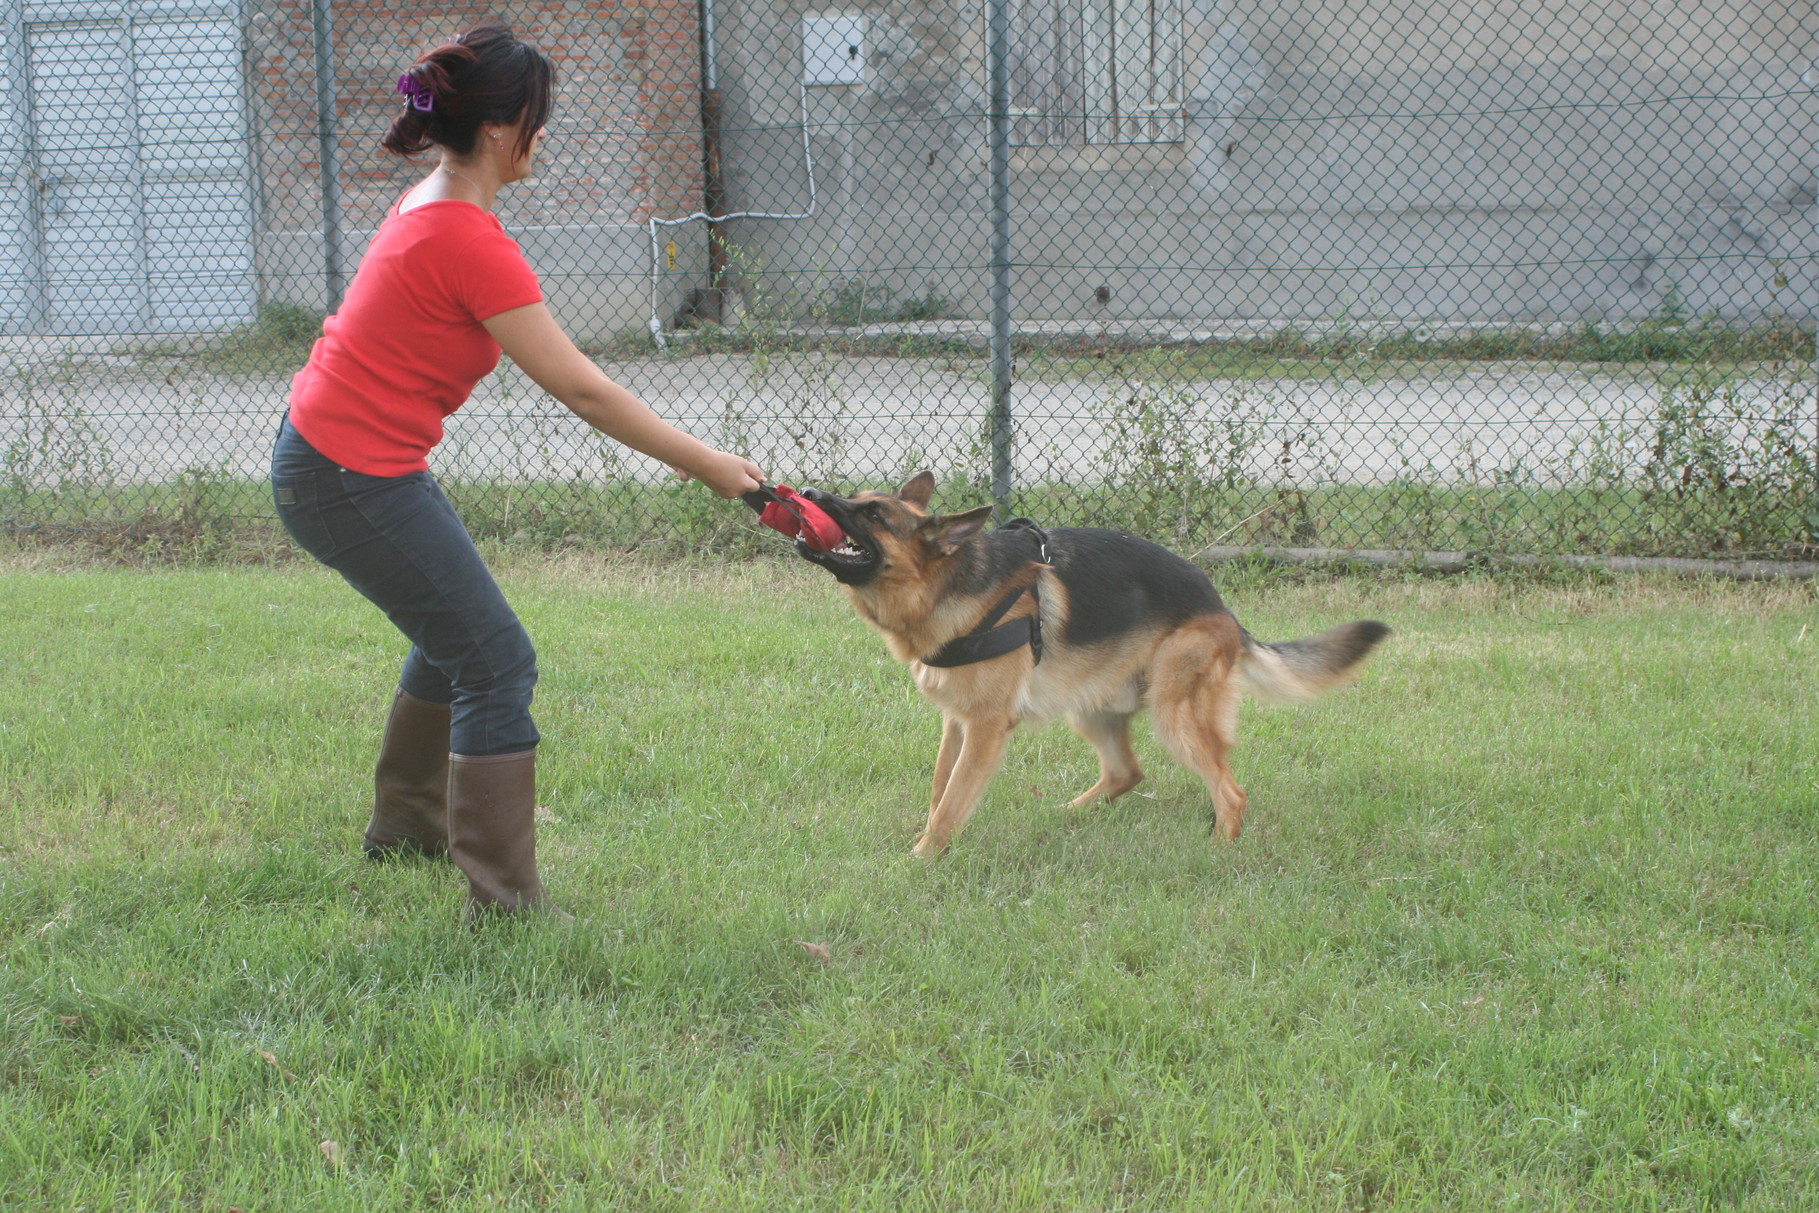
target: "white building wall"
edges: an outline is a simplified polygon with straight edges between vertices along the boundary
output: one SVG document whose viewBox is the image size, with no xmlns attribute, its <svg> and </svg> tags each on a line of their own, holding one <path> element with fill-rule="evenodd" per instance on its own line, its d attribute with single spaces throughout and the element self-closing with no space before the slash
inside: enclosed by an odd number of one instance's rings
<svg viewBox="0 0 1819 1213">
<path fill-rule="evenodd" d="M 1411 323 L 1575 322 L 1714 312 L 1735 319 L 1818 313 L 1819 122 L 1813 5 L 1761 0 L 1611 0 L 1597 7 L 1557 0 L 1444 4 L 1428 0 L 1285 0 L 1271 5 L 1193 0 L 1187 25 L 1187 134 L 1180 142 L 1013 149 L 1016 303 L 1025 318 L 1170 318 L 1288 324 L 1367 315 Z M 871 41 L 863 83 L 812 89 L 811 133 L 822 205 L 813 221 L 741 223 L 734 232 L 748 259 L 804 298 L 842 275 L 909 297 L 930 288 L 973 316 L 986 307 L 985 5 L 979 0 L 874 0 L 841 9 L 865 16 Z M 736 206 L 782 209 L 804 194 L 792 137 L 796 79 L 790 42 L 804 13 L 825 11 L 802 0 L 720 0 L 722 63 L 730 118 L 727 163 Z"/>
</svg>

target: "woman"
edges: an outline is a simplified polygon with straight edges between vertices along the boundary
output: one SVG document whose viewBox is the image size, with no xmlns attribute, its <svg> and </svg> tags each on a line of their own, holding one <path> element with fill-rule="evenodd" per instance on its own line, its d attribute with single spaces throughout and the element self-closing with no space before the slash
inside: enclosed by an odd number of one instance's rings
<svg viewBox="0 0 1819 1213">
<path fill-rule="evenodd" d="M 411 642 L 381 742 L 365 853 L 379 859 L 403 853 L 448 854 L 470 881 L 466 913 L 551 909 L 534 865 L 536 730 L 529 711 L 537 670 L 531 642 L 427 468 L 426 454 L 442 438 L 442 424 L 505 353 L 539 385 L 600 432 L 731 498 L 759 486 L 757 466 L 678 431 L 604 374 L 567 339 L 544 304 L 536 276 L 490 210 L 501 187 L 528 177 L 545 132 L 555 74 L 549 59 L 502 27 L 483 25 L 423 55 L 398 84 L 404 101 L 381 146 L 404 157 L 438 148 L 440 165 L 397 201 L 376 233 L 338 313 L 329 318 L 293 388 L 273 459 L 274 500 L 289 535 L 378 606 Z"/>
</svg>

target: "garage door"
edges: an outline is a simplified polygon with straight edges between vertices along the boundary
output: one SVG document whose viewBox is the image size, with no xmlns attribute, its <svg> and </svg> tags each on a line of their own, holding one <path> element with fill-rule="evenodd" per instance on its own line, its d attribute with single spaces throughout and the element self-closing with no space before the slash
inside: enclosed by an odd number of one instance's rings
<svg viewBox="0 0 1819 1213">
<path fill-rule="evenodd" d="M 11 187 L 0 207 L 19 219 L 0 269 L 9 281 L 0 291 L 0 317 L 11 329 L 60 334 L 205 331 L 245 322 L 254 313 L 252 202 L 238 23 L 230 11 L 147 5 L 109 11 L 26 9 L 8 35 Z"/>
</svg>

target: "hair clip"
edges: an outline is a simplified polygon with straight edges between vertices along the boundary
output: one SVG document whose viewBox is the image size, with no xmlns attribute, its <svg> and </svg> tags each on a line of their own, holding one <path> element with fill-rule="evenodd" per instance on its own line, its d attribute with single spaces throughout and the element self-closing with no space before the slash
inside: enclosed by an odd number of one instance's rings
<svg viewBox="0 0 1819 1213">
<path fill-rule="evenodd" d="M 415 111 L 428 114 L 433 110 L 434 94 L 430 87 L 419 82 L 408 72 L 399 77 L 396 91 L 405 95 L 407 105 Z"/>
</svg>

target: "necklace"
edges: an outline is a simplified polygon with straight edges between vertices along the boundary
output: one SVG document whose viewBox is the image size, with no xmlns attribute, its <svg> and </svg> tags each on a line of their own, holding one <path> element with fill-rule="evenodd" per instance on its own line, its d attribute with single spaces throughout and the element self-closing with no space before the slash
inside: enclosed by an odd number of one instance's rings
<svg viewBox="0 0 1819 1213">
<path fill-rule="evenodd" d="M 475 186 L 484 196 L 485 190 L 482 186 L 471 178 L 450 168 L 445 163 L 438 166 L 441 171 Z"/>
</svg>

